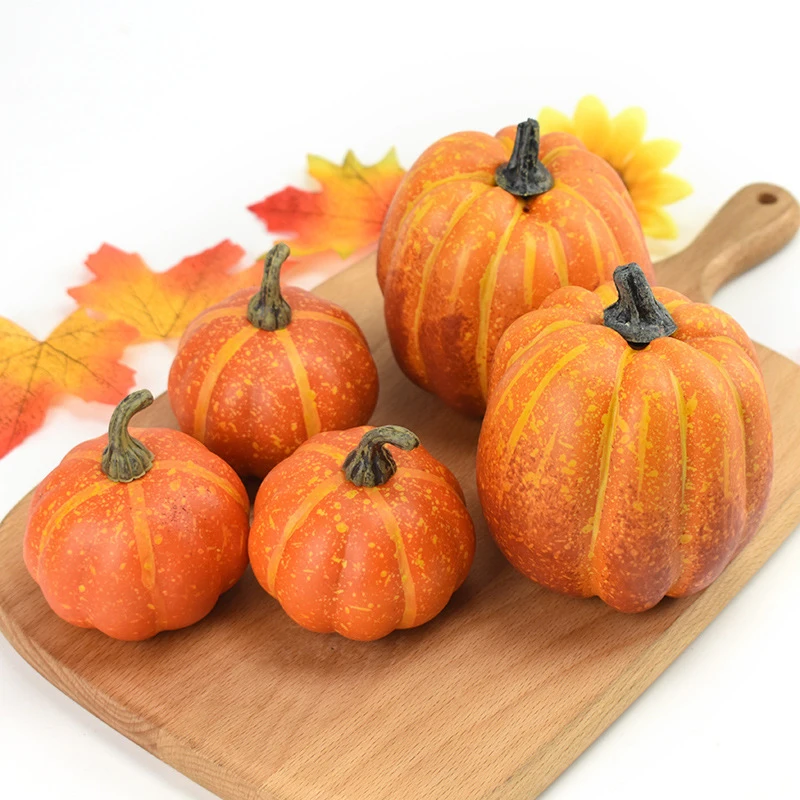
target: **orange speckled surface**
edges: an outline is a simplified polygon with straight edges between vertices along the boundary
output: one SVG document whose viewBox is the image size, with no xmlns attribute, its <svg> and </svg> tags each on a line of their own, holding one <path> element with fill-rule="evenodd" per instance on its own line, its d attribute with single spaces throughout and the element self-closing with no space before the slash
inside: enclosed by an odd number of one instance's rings
<svg viewBox="0 0 800 800">
<path fill-rule="evenodd" d="M 347 481 L 341 465 L 370 427 L 358 427 L 346 431 L 322 433 L 309 440 L 267 476 L 257 495 L 250 541 L 250 557 L 254 572 L 262 586 L 273 595 L 296 622 L 313 631 L 336 632 L 353 639 L 374 640 L 398 628 L 409 628 L 423 624 L 439 613 L 467 576 L 475 551 L 474 527 L 460 487 L 454 475 L 421 445 L 409 453 L 391 448 L 398 470 L 384 485 L 360 488 Z"/>
<path fill-rule="evenodd" d="M 387 327 L 392 347 L 404 372 L 415 382 L 442 398 L 448 405 L 468 414 L 480 415 L 485 407 L 491 356 L 503 331 L 516 317 L 539 306 L 549 292 L 567 283 L 593 289 L 610 277 L 615 267 L 635 260 L 653 278 L 650 258 L 630 197 L 617 173 L 570 134 L 553 133 L 542 136 L 540 158 L 554 178 L 554 188 L 534 198 L 517 198 L 495 185 L 494 172 L 512 153 L 516 125 L 492 135 L 468 131 L 445 137 L 428 148 L 409 170 L 391 204 L 384 225 L 378 253 L 378 277 L 384 294 Z"/>
<path fill-rule="evenodd" d="M 728 315 L 710 305 L 693 303 L 673 290 L 656 288 L 653 294 L 669 311 L 678 327 L 673 336 L 654 339 L 644 350 L 632 350 L 621 335 L 603 325 L 603 295 L 607 302 L 608 288 L 595 293 L 574 286 L 554 291 L 541 308 L 518 319 L 501 338 L 492 376 L 493 388 L 479 442 L 477 469 L 480 498 L 492 534 L 507 557 L 520 571 L 549 588 L 584 597 L 598 595 L 616 609 L 632 612 L 650 608 L 666 595 L 681 597 L 708 586 L 755 533 L 765 509 L 774 470 L 769 406 L 755 350 L 742 328 Z"/>
<path fill-rule="evenodd" d="M 269 469 L 296 449 L 301 442 L 321 431 L 347 428 L 367 422 L 376 405 L 378 390 L 377 370 L 362 332 L 345 310 L 297 287 L 285 287 L 283 294 L 293 311 L 292 320 L 284 330 L 263 331 L 247 322 L 247 303 L 255 290 L 244 289 L 200 315 L 183 335 L 169 378 L 169 397 L 181 429 L 195 436 L 242 474 L 263 477 Z"/>
<path fill-rule="evenodd" d="M 71 624 L 100 630 L 118 639 L 142 640 L 162 631 L 189 626 L 206 616 L 222 594 L 239 580 L 247 565 L 247 544 L 250 505 L 244 486 L 231 468 L 192 438 L 173 429 L 130 429 L 132 435 L 140 440 L 156 457 L 148 473 L 129 483 L 114 483 L 102 472 L 100 460 L 108 439 L 106 435 L 79 445 L 41 483 L 33 496 L 24 547 L 25 563 L 53 610 Z"/>
</svg>

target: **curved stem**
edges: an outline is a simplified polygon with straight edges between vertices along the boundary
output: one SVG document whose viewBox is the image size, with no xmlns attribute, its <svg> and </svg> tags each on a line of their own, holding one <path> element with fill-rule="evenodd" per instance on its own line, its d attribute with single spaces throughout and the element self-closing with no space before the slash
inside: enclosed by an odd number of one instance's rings
<svg viewBox="0 0 800 800">
<path fill-rule="evenodd" d="M 670 336 L 677 330 L 677 326 L 666 308 L 655 297 L 641 268 L 635 262 L 615 268 L 613 278 L 620 298 L 604 311 L 604 324 L 622 335 L 632 348 L 640 350 L 656 338 Z"/>
<path fill-rule="evenodd" d="M 359 444 L 346 458 L 342 466 L 348 480 L 357 486 L 374 487 L 385 483 L 396 473 L 397 465 L 391 454 L 385 447 L 390 444 L 409 452 L 420 444 L 418 437 L 408 429 L 398 426 L 386 425 L 368 431 L 362 438 Z"/>
<path fill-rule="evenodd" d="M 113 481 L 128 483 L 141 477 L 153 466 L 154 454 L 141 442 L 129 435 L 128 426 L 133 415 L 152 404 L 154 396 L 147 390 L 140 390 L 130 394 L 121 401 L 112 414 L 108 432 L 108 444 L 102 454 L 101 467 L 105 475 Z"/>
<path fill-rule="evenodd" d="M 539 159 L 540 135 L 538 121 L 529 119 L 517 126 L 515 142 L 510 160 L 496 169 L 495 178 L 497 185 L 519 198 L 527 198 L 542 194 L 553 188 L 554 180 L 551 174 Z"/>
<path fill-rule="evenodd" d="M 292 316 L 290 307 L 281 294 L 280 283 L 280 268 L 290 254 L 290 248 L 285 243 L 277 243 L 266 255 L 261 285 L 259 290 L 250 300 L 248 305 L 247 316 L 251 324 L 263 330 L 273 331 L 287 327 L 291 321 Z"/>
</svg>

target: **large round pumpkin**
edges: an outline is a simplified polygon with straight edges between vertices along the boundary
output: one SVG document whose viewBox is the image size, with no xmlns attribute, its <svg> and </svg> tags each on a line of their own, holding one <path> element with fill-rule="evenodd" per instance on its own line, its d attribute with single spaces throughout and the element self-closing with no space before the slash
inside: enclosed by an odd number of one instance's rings
<svg viewBox="0 0 800 800">
<path fill-rule="evenodd" d="M 267 475 L 257 494 L 249 548 L 254 574 L 266 591 L 277 598 L 290 617 L 304 627 L 317 632 L 336 632 L 355 640 L 375 640 L 398 628 L 409 628 L 424 624 L 440 612 L 468 574 L 475 550 L 474 528 L 456 477 L 420 445 L 416 436 L 404 428 L 385 426 L 377 428 L 362 427 L 316 435 Z M 386 447 L 398 448 L 394 457 Z"/>
<path fill-rule="evenodd" d="M 152 394 L 141 390 L 124 399 L 113 414 L 108 434 L 75 447 L 38 487 L 32 499 L 24 542 L 24 561 L 51 608 L 66 621 L 79 627 L 95 628 L 112 637 L 125 640 L 143 640 L 165 630 L 181 628 L 197 622 L 213 608 L 220 594 L 234 586 L 246 568 L 250 502 L 239 478 L 229 466 L 194 439 L 178 431 L 156 428 L 127 430 L 131 415 L 152 402 Z"/>
<path fill-rule="evenodd" d="M 616 265 L 636 260 L 652 278 L 649 256 L 634 206 L 621 179 L 612 167 L 570 134 L 552 133 L 539 138 L 538 124 L 532 120 L 501 130 L 495 137 L 470 131 L 445 137 L 423 153 L 402 181 L 386 216 L 379 245 L 378 276 L 385 298 L 385 316 L 392 348 L 402 369 L 414 381 L 460 411 L 479 416 L 485 408 L 492 355 L 500 336 L 514 319 L 536 307 L 554 290 L 568 283 L 592 289 L 610 279 Z"/>
<path fill-rule="evenodd" d="M 651 607 L 666 595 L 678 597 L 695 593 L 710 584 L 754 534 L 763 515 L 771 482 L 773 458 L 770 415 L 760 369 L 752 343 L 734 319 L 715 307 L 692 302 L 671 289 L 651 288 L 635 264 L 614 273 L 620 300 L 603 310 L 617 294 L 607 285 L 594 292 L 572 287 L 557 290 L 539 308 L 516 321 L 502 337 L 495 356 L 490 399 L 479 441 L 477 476 L 481 502 L 493 537 L 515 568 L 544 586 L 577 596 L 598 595 L 617 610 L 638 611 Z"/>
<path fill-rule="evenodd" d="M 240 474 L 262 477 L 306 439 L 321 431 L 345 428 L 366 423 L 376 406 L 378 390 L 377 370 L 362 332 L 347 311 L 298 287 L 280 287 L 279 271 L 290 250 L 281 242 L 267 254 L 261 288 L 243 289 L 199 315 L 184 333 L 169 375 L 168 394 L 180 427 L 224 459 Z"/>
</svg>

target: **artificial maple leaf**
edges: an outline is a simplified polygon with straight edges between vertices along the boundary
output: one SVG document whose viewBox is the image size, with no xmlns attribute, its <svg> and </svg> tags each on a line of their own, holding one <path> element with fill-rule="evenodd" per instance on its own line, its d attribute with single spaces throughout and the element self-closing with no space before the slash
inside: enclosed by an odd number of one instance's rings
<svg viewBox="0 0 800 800">
<path fill-rule="evenodd" d="M 303 256 L 331 249 L 344 258 L 367 245 L 377 242 L 384 217 L 404 172 L 392 148 L 380 162 L 370 166 L 363 165 L 352 151 L 348 152 L 341 166 L 317 156 L 308 156 L 308 172 L 322 187 L 320 192 L 310 192 L 288 187 L 249 207 L 252 212 L 264 222 L 268 230 L 292 235 L 289 241 L 294 256 Z"/>
<path fill-rule="evenodd" d="M 80 305 L 98 311 L 108 318 L 121 320 L 134 326 L 139 332 L 141 340 L 167 339 L 180 336 L 188 324 L 203 310 L 238 289 L 242 279 L 251 280 L 240 272 L 231 271 L 245 253 L 240 247 L 226 240 L 216 246 L 183 260 L 166 272 L 153 272 L 137 254 L 126 252 L 106 244 L 87 259 L 86 264 L 96 278 L 87 284 L 69 289 L 69 293 Z"/>
<path fill-rule="evenodd" d="M 42 425 L 47 410 L 56 397 L 62 394 L 71 394 L 88 401 L 115 403 L 122 399 L 133 384 L 133 371 L 118 360 L 126 346 L 137 338 L 137 330 L 122 322 L 92 319 L 84 310 L 77 310 L 64 320 L 44 341 L 40 341 L 10 320 L 0 317 L 0 458 L 6 454 Z"/>
</svg>

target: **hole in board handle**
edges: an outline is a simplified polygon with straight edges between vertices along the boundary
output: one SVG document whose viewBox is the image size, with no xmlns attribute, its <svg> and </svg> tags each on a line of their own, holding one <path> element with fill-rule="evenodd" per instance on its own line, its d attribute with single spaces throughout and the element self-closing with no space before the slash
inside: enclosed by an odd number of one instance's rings
<svg viewBox="0 0 800 800">
<path fill-rule="evenodd" d="M 758 202 L 761 204 L 767 205 L 776 203 L 778 199 L 774 193 L 770 192 L 763 192 L 758 195 Z"/>
</svg>

